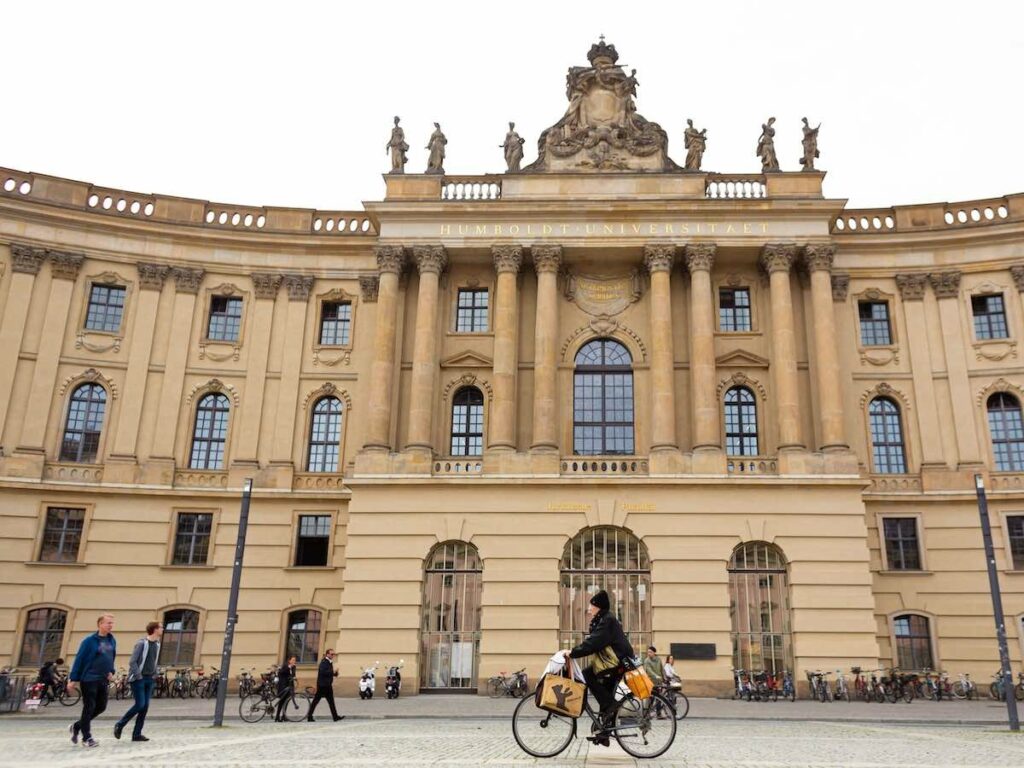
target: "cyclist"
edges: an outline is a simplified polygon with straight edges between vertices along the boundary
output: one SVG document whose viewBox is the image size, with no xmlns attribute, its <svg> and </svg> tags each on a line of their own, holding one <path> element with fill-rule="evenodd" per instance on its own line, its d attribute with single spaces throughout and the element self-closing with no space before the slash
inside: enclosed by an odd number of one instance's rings
<svg viewBox="0 0 1024 768">
<path fill-rule="evenodd" d="M 52 701 L 56 700 L 57 692 L 57 685 L 59 681 L 59 669 L 64 663 L 63 657 L 56 660 L 45 662 L 39 671 L 37 682 L 45 685 L 40 698 L 47 697 Z"/>
<path fill-rule="evenodd" d="M 655 686 L 660 686 L 664 684 L 663 675 L 663 666 L 657 654 L 656 647 L 652 645 L 647 648 L 646 656 L 643 662 L 643 667 Z M 656 718 L 662 719 L 666 716 L 663 714 L 660 699 L 656 703 Z"/>
</svg>

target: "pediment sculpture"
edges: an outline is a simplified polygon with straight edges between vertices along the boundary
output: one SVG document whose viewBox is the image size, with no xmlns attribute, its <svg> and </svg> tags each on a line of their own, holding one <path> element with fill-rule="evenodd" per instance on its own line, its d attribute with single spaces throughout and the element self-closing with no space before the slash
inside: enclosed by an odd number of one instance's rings
<svg viewBox="0 0 1024 768">
<path fill-rule="evenodd" d="M 628 76 L 621 65 L 616 64 L 618 56 L 614 46 L 605 43 L 602 35 L 600 42 L 592 46 L 588 54 L 590 67 L 570 67 L 567 77 L 567 97 L 569 105 L 563 117 L 541 134 L 538 144 L 538 160 L 525 168 L 524 172 L 662 172 L 683 170 L 667 156 L 668 136 L 661 126 L 646 119 L 636 112 L 635 97 L 638 84 L 635 68 Z"/>
</svg>

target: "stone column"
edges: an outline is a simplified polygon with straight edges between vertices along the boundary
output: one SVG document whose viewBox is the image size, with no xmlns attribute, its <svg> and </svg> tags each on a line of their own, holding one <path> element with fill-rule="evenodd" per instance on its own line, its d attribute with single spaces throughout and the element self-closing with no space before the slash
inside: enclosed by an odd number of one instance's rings
<svg viewBox="0 0 1024 768">
<path fill-rule="evenodd" d="M 771 350 L 773 355 L 770 364 L 773 374 L 774 397 L 777 411 L 780 451 L 805 448 L 801 438 L 795 336 L 790 281 L 791 269 L 797 254 L 797 246 L 793 244 L 767 244 L 762 248 L 761 265 L 769 275 L 772 328 Z"/>
<path fill-rule="evenodd" d="M 82 254 L 47 250 L 47 256 L 51 264 L 51 281 L 46 312 L 24 418 L 21 435 L 15 451 L 43 456 L 46 427 L 52 411 L 57 373 L 74 286 L 85 258 Z M 110 412 L 108 399 L 107 419 Z"/>
<path fill-rule="evenodd" d="M 558 308 L 557 277 L 562 258 L 562 247 L 558 245 L 538 245 L 531 248 L 537 280 L 534 363 L 534 394 L 531 451 L 558 452 L 557 361 Z"/>
<path fill-rule="evenodd" d="M 396 342 L 399 277 L 405 264 L 404 249 L 400 246 L 377 246 L 376 253 L 379 275 L 377 308 L 373 347 L 373 357 L 370 370 L 365 450 L 387 452 L 391 447 L 391 414 Z"/>
<path fill-rule="evenodd" d="M 910 358 L 918 425 L 922 449 L 922 470 L 929 466 L 936 468 L 944 466 L 943 444 L 935 392 L 924 302 L 924 298 L 928 282 L 927 273 L 897 274 L 895 279 L 899 290 L 906 322 L 907 346 Z M 905 414 L 905 422 L 910 414 Z"/>
<path fill-rule="evenodd" d="M 716 373 L 714 342 L 714 323 L 715 306 L 711 282 L 711 272 L 716 252 L 716 246 L 712 244 L 696 244 L 686 246 L 685 251 L 686 264 L 691 276 L 691 334 L 690 367 L 693 431 L 693 448 L 694 452 L 721 450 L 720 405 L 717 398 L 715 377 Z"/>
<path fill-rule="evenodd" d="M 12 275 L 7 298 L 0 321 L 0 405 L 0 440 L 3 439 L 6 420 L 12 409 L 11 397 L 33 289 L 36 278 L 45 259 L 44 249 L 18 244 L 10 244 Z M 14 442 L 14 435 L 10 440 L 2 442 L 2 447 L 9 452 Z"/>
<path fill-rule="evenodd" d="M 651 421 L 652 428 L 651 451 L 678 450 L 676 428 L 674 354 L 670 282 L 676 247 L 668 244 L 646 245 L 644 251 L 644 263 L 650 275 L 651 347 L 651 360 L 652 404 Z"/>
<path fill-rule="evenodd" d="M 282 367 L 275 417 L 273 445 L 271 451 L 271 460 L 278 487 L 289 487 L 295 470 L 293 459 L 293 440 L 298 400 L 303 351 L 305 347 L 304 334 L 308 300 L 314 281 L 314 277 L 287 273 L 282 279 L 287 292 L 288 302 L 286 310 Z M 306 466 L 300 466 L 297 471 L 304 471 Z"/>
<path fill-rule="evenodd" d="M 847 450 L 849 446 L 845 438 L 843 422 L 842 390 L 838 352 L 839 348 L 835 325 L 835 314 L 831 274 L 836 246 L 811 244 L 804 248 L 804 261 L 810 275 L 814 331 L 815 368 L 817 383 L 821 429 L 821 451 Z"/>
<path fill-rule="evenodd" d="M 488 448 L 499 450 L 516 450 L 515 422 L 516 410 L 518 304 L 517 280 L 522 260 L 522 247 L 517 245 L 492 246 L 492 255 L 497 276 L 494 315 L 493 391 L 488 428 Z"/>
<path fill-rule="evenodd" d="M 137 263 L 139 289 L 128 355 L 128 364 L 125 376 L 119 417 L 110 458 L 113 462 L 133 463 L 137 461 L 136 449 L 152 350 L 157 314 L 161 293 L 170 270 L 166 265 Z M 108 474 L 107 481 L 113 480 Z"/>
<path fill-rule="evenodd" d="M 433 452 L 433 415 L 436 411 L 435 396 L 435 381 L 438 368 L 437 347 L 437 319 L 440 276 L 447 264 L 447 253 L 443 246 L 414 246 L 413 253 L 419 274 L 419 283 L 410 393 L 408 439 L 405 449 Z"/>
</svg>

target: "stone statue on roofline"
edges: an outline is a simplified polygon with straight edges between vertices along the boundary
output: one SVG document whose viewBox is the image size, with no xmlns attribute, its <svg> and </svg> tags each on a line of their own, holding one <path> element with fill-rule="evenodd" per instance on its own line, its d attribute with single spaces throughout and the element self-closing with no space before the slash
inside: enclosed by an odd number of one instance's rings
<svg viewBox="0 0 1024 768">
<path fill-rule="evenodd" d="M 430 138 L 426 147 L 429 151 L 428 162 L 426 172 L 428 174 L 444 174 L 443 164 L 445 159 L 447 139 L 441 130 L 439 123 L 434 122 L 435 129 Z"/>
<path fill-rule="evenodd" d="M 390 140 L 386 145 L 386 149 L 390 150 L 391 162 L 392 167 L 389 173 L 398 174 L 404 173 L 404 168 L 407 161 L 406 153 L 409 147 L 404 138 L 404 131 L 399 124 L 400 118 L 395 116 Z"/>
<path fill-rule="evenodd" d="M 766 123 L 762 125 L 762 133 L 758 141 L 756 153 L 761 160 L 762 166 L 762 173 L 775 172 L 779 172 L 780 169 L 774 145 L 774 140 L 775 130 L 773 126 L 776 120 L 776 117 L 770 117 Z"/>
<path fill-rule="evenodd" d="M 815 171 L 814 160 L 820 156 L 817 146 L 817 139 L 821 124 L 812 129 L 809 124 L 808 119 L 802 117 L 803 129 L 803 137 L 802 142 L 803 152 L 803 156 L 800 161 L 803 171 Z"/>
<path fill-rule="evenodd" d="M 507 167 L 507 172 L 519 172 L 521 162 L 523 158 L 523 147 L 525 140 L 515 130 L 515 122 L 509 122 L 509 130 L 506 135 L 503 145 L 499 145 L 504 149 L 504 155 Z"/>
<path fill-rule="evenodd" d="M 685 170 L 700 170 L 706 145 L 706 128 L 699 131 L 694 127 L 692 119 L 687 119 L 687 128 L 684 133 L 684 145 L 687 150 L 687 154 L 684 166 Z"/>
</svg>

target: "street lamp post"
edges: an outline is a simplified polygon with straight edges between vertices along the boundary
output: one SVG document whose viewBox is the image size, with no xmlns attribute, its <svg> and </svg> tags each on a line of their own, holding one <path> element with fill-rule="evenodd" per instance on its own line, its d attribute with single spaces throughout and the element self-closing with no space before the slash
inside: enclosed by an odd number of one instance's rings
<svg viewBox="0 0 1024 768">
<path fill-rule="evenodd" d="M 983 475 L 975 474 L 975 482 L 981 526 L 997 635 L 1004 696 L 1007 706 L 1009 726 L 1012 731 L 1020 731 L 1015 693 L 1008 651 L 1005 623 L 988 512 Z"/>
<path fill-rule="evenodd" d="M 238 530 L 227 613 L 214 719 L 213 727 L 222 727 L 227 689 L 227 685 L 235 628 L 237 621 L 237 608 L 248 521 L 253 480 L 247 477 L 244 481 Z"/>
</svg>

